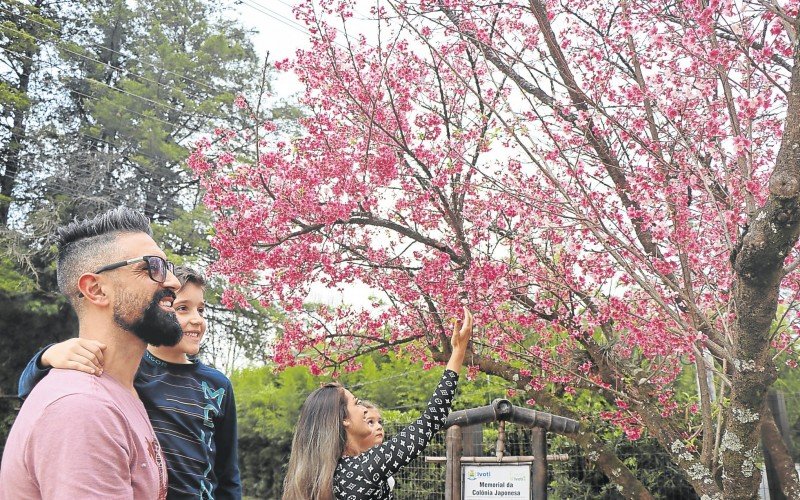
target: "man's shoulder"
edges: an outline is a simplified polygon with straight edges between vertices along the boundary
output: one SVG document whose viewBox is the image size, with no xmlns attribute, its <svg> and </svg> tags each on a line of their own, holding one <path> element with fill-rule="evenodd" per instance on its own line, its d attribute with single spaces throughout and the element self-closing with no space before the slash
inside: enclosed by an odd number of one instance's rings
<svg viewBox="0 0 800 500">
<path fill-rule="evenodd" d="M 73 370 L 53 369 L 33 390 L 23 406 L 37 406 L 41 408 L 49 407 L 58 401 L 61 407 L 72 405 L 80 405 L 86 408 L 98 408 L 105 407 L 117 409 L 125 408 L 126 400 L 132 398 L 119 383 L 111 379 L 105 374 L 101 377 Z"/>
<path fill-rule="evenodd" d="M 44 407 L 46 411 L 42 414 L 48 415 L 49 420 L 62 420 L 66 422 L 73 418 L 79 418 L 82 422 L 105 423 L 127 427 L 127 419 L 121 409 L 109 398 L 103 398 L 89 392 L 73 392 L 64 395 L 50 402 Z"/>
<path fill-rule="evenodd" d="M 97 376 L 73 370 L 62 370 L 54 369 L 34 389 L 26 401 L 49 408 L 56 406 L 63 408 L 74 406 L 97 409 L 104 407 L 117 408 L 114 397 Z"/>
<path fill-rule="evenodd" d="M 49 400 L 54 401 L 66 396 L 77 395 L 96 396 L 104 392 L 99 384 L 96 376 L 74 370 L 52 369 L 32 391 L 27 400 Z"/>
<path fill-rule="evenodd" d="M 129 427 L 125 414 L 96 380 L 91 380 L 92 375 L 76 373 L 87 377 L 74 376 L 73 373 L 58 373 L 65 370 L 59 370 L 48 375 L 41 383 L 37 385 L 23 405 L 17 419 L 21 426 L 34 433 L 50 432 L 56 429 L 66 429 L 80 422 L 82 427 L 90 427 L 98 430 L 111 427 L 123 429 Z M 71 433 L 60 433 L 62 439 L 70 439 Z M 71 427 L 73 431 L 78 428 Z"/>
</svg>

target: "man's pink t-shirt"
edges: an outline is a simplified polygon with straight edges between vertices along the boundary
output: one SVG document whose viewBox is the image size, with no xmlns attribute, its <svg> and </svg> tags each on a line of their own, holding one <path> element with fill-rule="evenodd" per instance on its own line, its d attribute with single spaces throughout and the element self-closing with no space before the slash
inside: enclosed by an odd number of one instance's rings
<svg viewBox="0 0 800 500">
<path fill-rule="evenodd" d="M 166 498 L 167 474 L 161 450 L 141 401 L 128 389 L 105 373 L 99 377 L 76 371 L 53 369 L 34 389 L 23 405 L 9 435 L 0 465 L 0 500 L 25 499 L 124 499 L 161 500 Z"/>
</svg>

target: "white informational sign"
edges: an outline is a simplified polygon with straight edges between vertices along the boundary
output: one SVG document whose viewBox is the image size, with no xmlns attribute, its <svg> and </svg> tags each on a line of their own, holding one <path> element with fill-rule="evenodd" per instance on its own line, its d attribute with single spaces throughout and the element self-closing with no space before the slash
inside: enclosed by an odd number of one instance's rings
<svg viewBox="0 0 800 500">
<path fill-rule="evenodd" d="M 511 499 L 531 500 L 531 465 L 462 465 L 462 500 Z"/>
</svg>

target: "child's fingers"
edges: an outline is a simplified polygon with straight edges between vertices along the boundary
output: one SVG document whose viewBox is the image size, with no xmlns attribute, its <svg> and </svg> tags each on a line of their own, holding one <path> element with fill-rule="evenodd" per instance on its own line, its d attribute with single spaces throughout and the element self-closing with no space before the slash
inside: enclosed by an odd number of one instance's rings
<svg viewBox="0 0 800 500">
<path fill-rule="evenodd" d="M 86 349 L 92 352 L 98 359 L 101 364 L 104 362 L 103 355 L 104 357 L 104 350 L 106 349 L 106 345 L 99 341 L 91 339 L 80 339 L 80 345 Z"/>
<path fill-rule="evenodd" d="M 471 314 L 469 310 L 464 306 L 463 309 L 463 318 L 460 322 L 462 325 L 462 330 L 469 328 L 471 325 Z"/>
<path fill-rule="evenodd" d="M 97 367 L 100 368 L 103 366 L 103 353 L 99 346 L 92 344 L 84 345 L 86 344 L 81 344 L 79 348 L 75 350 L 75 354 L 84 358 L 88 360 Z"/>
<path fill-rule="evenodd" d="M 92 366 L 76 361 L 68 361 L 66 364 L 66 368 L 91 374 L 95 374 L 95 370 Z"/>
<path fill-rule="evenodd" d="M 463 325 L 461 321 L 462 320 L 454 319 L 453 322 L 453 335 L 457 335 L 459 334 L 461 330 Z"/>
<path fill-rule="evenodd" d="M 71 360 L 87 367 L 91 368 L 94 373 L 100 374 L 103 370 L 103 366 L 91 358 L 85 356 L 77 353 L 76 352 Z"/>
<path fill-rule="evenodd" d="M 460 346 L 468 342 L 472 334 L 473 322 L 473 318 L 472 314 L 467 307 L 463 307 L 463 319 L 452 319 L 454 328 L 451 343 L 455 347 Z"/>
</svg>

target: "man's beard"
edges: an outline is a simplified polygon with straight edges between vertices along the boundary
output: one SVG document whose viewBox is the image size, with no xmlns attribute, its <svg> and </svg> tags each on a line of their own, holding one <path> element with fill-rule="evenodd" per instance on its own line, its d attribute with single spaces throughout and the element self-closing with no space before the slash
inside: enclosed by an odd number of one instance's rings
<svg viewBox="0 0 800 500">
<path fill-rule="evenodd" d="M 154 346 L 174 346 L 182 339 L 183 332 L 174 312 L 168 312 L 160 307 L 159 302 L 166 297 L 176 297 L 173 291 L 164 288 L 155 294 L 150 304 L 144 311 L 139 319 L 134 321 L 128 321 L 122 316 L 119 304 L 114 308 L 114 319 L 117 324 L 124 329 L 131 332 L 147 343 Z M 128 297 L 122 297 L 122 301 L 127 301 Z"/>
</svg>

